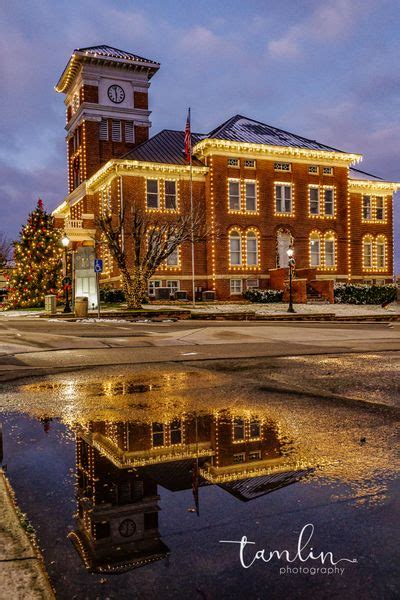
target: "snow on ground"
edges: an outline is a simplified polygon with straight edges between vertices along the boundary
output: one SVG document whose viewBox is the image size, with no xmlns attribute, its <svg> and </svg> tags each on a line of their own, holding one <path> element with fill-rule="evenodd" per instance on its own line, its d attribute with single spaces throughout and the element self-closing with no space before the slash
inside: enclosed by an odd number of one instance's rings
<svg viewBox="0 0 400 600">
<path fill-rule="evenodd" d="M 287 311 L 287 303 L 272 303 L 268 304 L 250 303 L 205 303 L 199 302 L 193 310 L 192 304 L 143 305 L 144 309 L 152 310 L 156 311 L 165 309 L 170 310 L 174 308 L 191 310 L 197 313 L 213 313 L 217 312 L 224 313 L 237 313 L 250 312 L 260 314 L 285 314 Z M 340 316 L 349 315 L 377 315 L 400 314 L 400 304 L 393 302 L 384 309 L 379 305 L 323 304 L 316 303 L 308 304 L 294 304 L 295 312 L 302 314 L 318 314 L 333 313 Z M 33 311 L 16 310 L 0 312 L 0 317 L 8 318 L 19 317 L 33 317 L 38 318 L 41 314 L 45 314 L 43 310 Z M 96 321 L 99 322 L 109 321 L 106 319 L 92 317 L 89 319 L 80 319 L 76 322 L 85 323 Z M 115 307 L 111 309 L 104 308 L 101 313 L 105 314 L 108 312 L 116 312 Z M 121 318 L 112 320 L 115 322 L 127 323 L 127 320 Z M 57 318 L 54 319 L 50 318 L 49 321 L 60 322 Z M 125 308 L 121 306 L 121 311 Z M 143 319 L 144 323 L 148 319 Z"/>
<path fill-rule="evenodd" d="M 33 310 L 7 310 L 1 311 L 0 309 L 0 317 L 30 317 L 34 318 L 41 317 L 39 316 L 45 312 L 41 309 L 36 310 L 32 311 Z"/>
<path fill-rule="evenodd" d="M 337 315 L 353 315 L 400 314 L 400 304 L 393 303 L 384 309 L 379 305 L 360 305 L 338 304 L 294 304 L 295 312 L 302 314 L 310 314 L 333 313 Z M 197 313 L 211 313 L 216 312 L 227 313 L 254 312 L 258 314 L 285 314 L 287 311 L 287 304 L 283 303 L 278 303 L 262 304 L 256 303 L 214 304 L 198 303 L 195 309 L 190 306 L 189 308 Z M 171 308 L 171 305 L 162 306 L 158 305 L 150 307 L 156 309 Z"/>
</svg>

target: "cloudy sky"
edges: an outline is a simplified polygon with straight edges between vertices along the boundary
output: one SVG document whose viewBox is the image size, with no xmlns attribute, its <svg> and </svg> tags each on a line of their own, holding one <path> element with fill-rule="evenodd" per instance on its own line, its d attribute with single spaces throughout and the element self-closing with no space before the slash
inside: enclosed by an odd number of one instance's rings
<svg viewBox="0 0 400 600">
<path fill-rule="evenodd" d="M 54 208 L 66 195 L 65 145 L 63 128 L 65 120 L 63 97 L 54 91 L 54 86 L 74 47 L 107 44 L 160 61 L 162 66 L 151 85 L 152 134 L 164 128 L 183 128 L 188 104 L 192 107 L 193 130 L 207 131 L 234 114 L 239 113 L 343 149 L 364 154 L 362 168 L 388 179 L 400 181 L 400 5 L 398 0 L 236 0 L 141 0 L 3 0 L 0 7 L 0 75 L 1 79 L 0 178 L 0 230 L 14 237 L 40 195 L 48 209 Z M 397 243 L 397 270 L 400 270 L 400 251 Z M 395 226 L 400 226 L 400 211 L 398 206 Z"/>
</svg>

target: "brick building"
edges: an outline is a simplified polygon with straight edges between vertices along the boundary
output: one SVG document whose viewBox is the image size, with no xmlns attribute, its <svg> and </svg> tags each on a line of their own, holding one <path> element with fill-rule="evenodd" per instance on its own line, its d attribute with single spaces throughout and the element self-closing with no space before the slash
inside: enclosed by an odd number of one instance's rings
<svg viewBox="0 0 400 600">
<path fill-rule="evenodd" d="M 192 134 L 193 158 L 193 203 L 201 205 L 212 232 L 211 238 L 195 247 L 195 283 L 198 290 L 214 290 L 217 299 L 239 299 L 244 290 L 255 287 L 283 289 L 287 278 L 287 248 L 293 245 L 296 262 L 296 292 L 299 300 L 314 292 L 332 301 L 334 282 L 391 282 L 393 275 L 393 194 L 400 186 L 354 168 L 363 156 L 345 152 L 236 114 L 210 133 Z M 118 212 L 136 202 L 161 219 L 189 209 L 190 169 L 184 157 L 184 131 L 163 130 L 151 138 L 148 104 L 149 81 L 161 66 L 156 62 L 106 46 L 98 46 L 74 51 L 56 87 L 57 91 L 65 94 L 69 189 L 68 197 L 54 211 L 57 222 L 72 240 L 79 274 L 76 289 L 78 295 L 93 293 L 90 264 L 95 252 L 102 254 L 105 267 L 101 282 L 118 288 L 121 278 L 106 247 L 94 251 L 95 218 L 103 211 Z M 190 247 L 184 246 L 172 255 L 151 281 L 149 294 L 157 287 L 186 290 L 190 298 L 192 276 Z"/>
<path fill-rule="evenodd" d="M 160 487 L 174 492 L 192 489 L 194 503 L 200 511 L 202 496 L 200 488 L 217 484 L 226 492 L 245 502 L 258 498 L 281 488 L 295 483 L 313 470 L 301 457 L 291 457 L 292 440 L 281 435 L 278 425 L 267 417 L 243 411 L 215 410 L 200 415 L 182 413 L 168 419 L 160 412 L 159 421 L 92 421 L 76 425 L 76 464 L 77 500 L 76 527 L 69 536 L 88 570 L 103 573 L 116 573 L 143 566 L 166 557 L 170 551 L 161 538 L 158 515 L 162 509 Z"/>
</svg>

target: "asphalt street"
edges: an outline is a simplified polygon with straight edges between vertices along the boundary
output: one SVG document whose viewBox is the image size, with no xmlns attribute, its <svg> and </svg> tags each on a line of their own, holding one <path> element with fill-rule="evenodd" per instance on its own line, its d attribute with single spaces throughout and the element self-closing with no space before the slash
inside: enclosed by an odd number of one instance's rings
<svg viewBox="0 0 400 600">
<path fill-rule="evenodd" d="M 75 597 L 130 598 L 129 590 L 136 588 L 143 599 L 162 595 L 166 598 L 188 598 L 193 592 L 193 578 L 202 598 L 235 597 L 235 590 L 244 584 L 253 598 L 270 597 L 317 598 L 394 598 L 398 549 L 395 524 L 398 517 L 398 446 L 400 342 L 399 323 L 265 323 L 192 321 L 170 322 L 68 322 L 42 318 L 0 316 L 0 400 L 8 473 L 22 510 L 27 513 L 38 531 L 49 575 L 60 599 Z M 85 573 L 67 536 L 75 506 L 75 428 L 102 421 L 113 424 L 148 422 L 164 423 L 174 415 L 225 413 L 228 409 L 236 414 L 255 414 L 274 424 L 290 448 L 295 464 L 315 466 L 313 477 L 248 502 L 240 502 L 217 485 L 201 488 L 201 510 L 199 518 L 192 510 L 192 490 L 172 491 L 159 485 L 163 539 L 171 553 L 167 570 L 162 562 L 115 577 L 102 578 Z M 269 540 L 273 548 L 289 548 L 295 534 L 307 523 L 315 524 L 317 544 L 341 556 L 356 556 L 358 563 L 341 578 L 281 577 L 280 572 L 266 567 L 242 572 L 234 555 L 218 543 L 222 539 L 239 539 L 244 533 L 261 545 Z"/>
<path fill-rule="evenodd" d="M 56 370 L 106 365 L 125 365 L 200 360 L 290 356 L 335 353 L 354 353 L 395 351 L 400 349 L 400 323 L 269 323 L 186 321 L 156 323 L 152 322 L 135 323 L 126 321 L 71 322 L 33 317 L 9 317 L 2 315 L 0 319 L 0 376 L 4 381 L 31 370 Z"/>
</svg>

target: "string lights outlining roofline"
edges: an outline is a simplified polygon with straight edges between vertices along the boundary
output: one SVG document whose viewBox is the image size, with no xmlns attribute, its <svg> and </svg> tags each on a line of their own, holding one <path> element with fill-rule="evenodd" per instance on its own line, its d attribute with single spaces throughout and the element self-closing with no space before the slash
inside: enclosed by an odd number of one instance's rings
<svg viewBox="0 0 400 600">
<path fill-rule="evenodd" d="M 313 160 L 318 159 L 321 161 L 333 162 L 343 166 L 360 162 L 363 159 L 361 154 L 338 152 L 289 146 L 280 146 L 264 144 L 259 144 L 247 142 L 239 142 L 217 139 L 207 138 L 198 142 L 193 148 L 193 152 L 200 160 L 212 152 L 242 152 L 249 156 L 261 155 L 275 157 L 280 156 L 284 157 L 288 156 L 296 158 Z"/>
<path fill-rule="evenodd" d="M 60 78 L 54 89 L 60 93 L 67 92 L 70 86 L 77 74 L 82 63 L 105 61 L 111 62 L 117 67 L 143 70 L 147 68 L 150 79 L 156 73 L 161 64 L 146 58 L 105 45 L 101 45 L 79 49 L 75 49 Z"/>
</svg>

